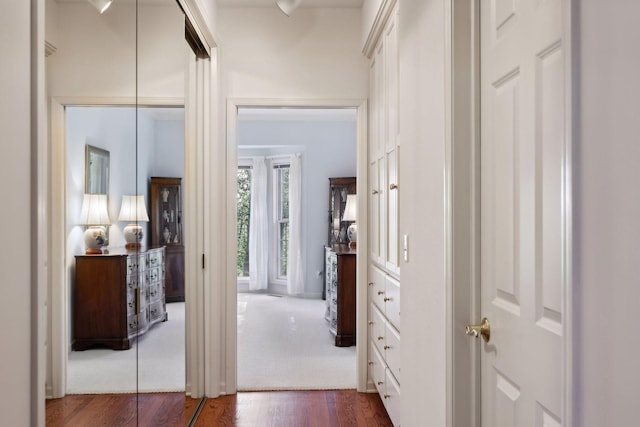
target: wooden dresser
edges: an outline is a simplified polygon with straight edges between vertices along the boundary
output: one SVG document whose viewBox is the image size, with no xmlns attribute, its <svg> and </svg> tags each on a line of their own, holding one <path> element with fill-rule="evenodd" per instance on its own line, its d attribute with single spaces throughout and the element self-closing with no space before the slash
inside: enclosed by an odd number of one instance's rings
<svg viewBox="0 0 640 427">
<path fill-rule="evenodd" d="M 331 333 L 335 335 L 335 345 L 345 347 L 355 345 L 356 329 L 356 250 L 350 248 L 345 244 L 338 244 L 325 248 L 325 287 L 327 307 L 325 317 L 328 322 Z"/>
<path fill-rule="evenodd" d="M 158 322 L 167 320 L 165 301 L 165 247 L 157 247 L 138 250 L 112 250 L 107 254 L 76 256 L 75 279 L 72 289 L 72 317 L 73 321 L 72 350 L 83 350 L 95 346 L 104 346 L 119 350 L 130 349 L 131 339 L 146 332 L 150 326 Z"/>
</svg>

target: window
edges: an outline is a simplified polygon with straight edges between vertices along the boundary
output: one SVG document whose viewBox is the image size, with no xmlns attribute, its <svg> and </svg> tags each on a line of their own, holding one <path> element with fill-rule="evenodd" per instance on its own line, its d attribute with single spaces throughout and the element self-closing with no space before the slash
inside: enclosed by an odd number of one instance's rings
<svg viewBox="0 0 640 427">
<path fill-rule="evenodd" d="M 240 166 L 237 172 L 237 277 L 249 277 L 249 227 L 250 217 L 251 195 L 251 168 L 247 166 Z"/>
<path fill-rule="evenodd" d="M 286 280 L 289 232 L 289 164 L 278 164 L 274 166 L 274 194 L 275 220 L 277 232 L 277 261 L 276 278 L 282 280 Z"/>
</svg>

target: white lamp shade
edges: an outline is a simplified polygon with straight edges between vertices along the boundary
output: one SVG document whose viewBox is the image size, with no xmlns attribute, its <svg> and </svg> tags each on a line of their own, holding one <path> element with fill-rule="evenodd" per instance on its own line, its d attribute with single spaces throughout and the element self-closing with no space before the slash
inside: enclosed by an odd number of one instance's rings
<svg viewBox="0 0 640 427">
<path fill-rule="evenodd" d="M 99 12 L 101 14 L 105 12 L 110 6 L 112 2 L 112 0 L 88 0 L 88 2 L 94 6 Z"/>
<path fill-rule="evenodd" d="M 107 208 L 107 194 L 84 194 L 83 202 L 81 207 L 80 224 L 87 225 L 109 225 L 110 221 Z"/>
<path fill-rule="evenodd" d="M 351 195 L 347 195 L 347 199 L 345 209 L 342 220 L 345 221 L 356 221 L 357 217 L 357 195 L 353 194 Z"/>
<path fill-rule="evenodd" d="M 288 16 L 302 3 L 302 0 L 276 0 L 276 4 L 283 13 Z"/>
<path fill-rule="evenodd" d="M 119 221 L 142 222 L 148 222 L 149 218 L 147 212 L 143 195 L 123 195 L 121 208 L 118 219 Z"/>
</svg>

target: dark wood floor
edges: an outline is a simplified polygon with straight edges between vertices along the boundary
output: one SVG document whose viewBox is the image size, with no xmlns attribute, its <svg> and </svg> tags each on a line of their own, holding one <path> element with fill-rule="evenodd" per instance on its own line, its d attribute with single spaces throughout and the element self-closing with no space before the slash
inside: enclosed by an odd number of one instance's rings
<svg viewBox="0 0 640 427">
<path fill-rule="evenodd" d="M 206 401 L 199 414 L 194 426 L 206 426 L 295 427 L 365 426 L 376 427 L 392 426 L 378 394 L 358 393 L 354 390 L 332 391 L 245 392 Z M 182 394 L 164 393 L 160 394 L 126 395 L 79 395 L 46 401 L 46 426 L 154 426 L 186 426 L 197 408 L 199 400 L 187 398 Z M 136 407 L 140 408 L 136 420 Z"/>
<path fill-rule="evenodd" d="M 186 426 L 196 410 L 200 400 L 185 397 L 184 393 L 159 393 L 157 394 L 118 394 L 96 395 L 69 395 L 63 398 L 47 400 L 46 405 L 46 425 L 51 427 L 64 426 L 74 427 L 79 426 L 139 427 L 174 426 Z"/>
</svg>

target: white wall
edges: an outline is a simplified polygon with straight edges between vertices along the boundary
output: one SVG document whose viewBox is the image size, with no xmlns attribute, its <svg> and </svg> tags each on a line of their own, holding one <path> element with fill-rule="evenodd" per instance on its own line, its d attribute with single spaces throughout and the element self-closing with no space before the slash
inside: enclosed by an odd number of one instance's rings
<svg viewBox="0 0 640 427">
<path fill-rule="evenodd" d="M 636 327 L 640 300 L 639 268 L 640 250 L 640 142 L 640 118 L 637 102 L 640 97 L 640 81 L 637 76 L 640 65 L 640 52 L 637 47 L 640 34 L 637 18 L 640 14 L 640 3 L 635 0 L 620 0 L 612 4 L 595 0 L 579 1 L 579 10 L 574 27 L 580 31 L 576 42 L 578 91 L 574 99 L 576 112 L 574 174 L 574 263 L 575 333 L 576 426 L 593 427 L 605 425 L 618 426 L 637 425 L 640 418 L 640 406 L 638 402 L 640 333 Z"/>
<path fill-rule="evenodd" d="M 444 187 L 445 125 L 444 72 L 445 0 L 402 0 L 400 8 L 399 39 L 400 65 L 400 126 L 402 133 L 400 152 L 400 186 L 402 193 L 400 200 L 399 233 L 409 235 L 409 261 L 401 263 L 401 310 L 403 319 L 402 330 L 402 424 L 406 426 L 444 426 L 446 417 L 446 352 L 445 321 L 446 303 L 445 280 L 445 200 Z"/>
<path fill-rule="evenodd" d="M 30 411 L 31 397 L 31 322 L 38 317 L 31 315 L 31 228 L 30 215 L 33 211 L 30 201 L 31 193 L 31 184 L 30 75 L 30 2 L 3 2 L 0 6 L 0 26 L 2 33 L 0 48 L 6 60 L 0 70 L 0 123 L 3 134 L 0 146 L 0 156 L 3 160 L 3 165 L 0 169 L 0 178 L 5 185 L 2 208 L 0 215 L 5 243 L 0 250 L 0 266 L 2 273 L 2 296 L 0 304 L 0 340 L 3 344 L 0 368 L 1 387 L 0 411 L 3 425 L 27 426 L 32 424 Z"/>
<path fill-rule="evenodd" d="M 354 110 L 353 118 L 349 121 L 336 121 L 332 122 L 318 121 L 309 122 L 299 121 L 250 121 L 240 120 L 238 130 L 239 157 L 258 155 L 273 155 L 301 153 L 302 173 L 302 220 L 303 270 L 305 274 L 305 296 L 320 298 L 323 287 L 323 276 L 318 276 L 317 272 L 324 272 L 324 246 L 327 242 L 329 187 L 328 177 L 356 177 L 357 148 L 356 141 L 356 119 Z"/>
<path fill-rule="evenodd" d="M 92 145 L 110 151 L 110 175 L 108 199 L 108 214 L 113 225 L 109 229 L 110 247 L 120 247 L 126 244 L 121 230 L 128 224 L 117 221 L 123 195 L 143 194 L 148 207 L 149 176 L 161 176 L 184 177 L 184 123 L 180 121 L 157 121 L 143 108 L 138 110 L 138 115 L 133 107 L 67 107 L 67 186 L 66 190 L 67 206 L 67 246 L 69 267 L 74 263 L 73 255 L 84 253 L 83 228 L 78 223 L 85 183 L 85 144 Z M 148 224 L 141 224 L 145 229 L 145 242 L 149 242 Z M 136 139 L 136 116 L 138 133 Z"/>
<path fill-rule="evenodd" d="M 110 151 L 110 173 L 108 199 L 108 212 L 112 224 L 109 228 L 110 247 L 122 247 L 125 243 L 122 230 L 126 224 L 118 222 L 118 216 L 123 195 L 143 194 L 148 204 L 147 185 L 149 165 L 148 154 L 153 143 L 153 121 L 143 113 L 138 116 L 138 136 L 136 140 L 136 113 L 134 107 L 67 107 L 67 186 L 66 190 L 67 210 L 67 246 L 69 267 L 74 264 L 74 255 L 84 253 L 83 228 L 78 222 L 85 184 L 85 143 Z M 138 163 L 136 167 L 136 144 L 138 144 Z M 142 224 L 145 229 L 145 234 L 147 224 Z"/>
<path fill-rule="evenodd" d="M 49 93 L 54 96 L 125 97 L 138 97 L 169 97 L 182 98 L 184 94 L 184 63 L 186 44 L 184 40 L 184 23 L 182 13 L 176 5 L 166 6 L 141 5 L 138 17 L 138 48 L 136 53 L 136 27 L 134 3 L 116 1 L 102 16 L 88 2 L 72 3 L 57 3 L 48 8 L 47 35 L 58 50 L 48 60 Z M 136 89 L 136 59 L 138 59 L 138 85 Z"/>
<path fill-rule="evenodd" d="M 300 8 L 289 18 L 274 8 L 220 8 L 218 12 L 218 33 L 221 45 L 221 62 L 224 96 L 235 98 L 285 98 L 364 99 L 368 97 L 368 62 L 360 53 L 361 17 L 359 9 L 345 9 L 339 10 Z"/>
<path fill-rule="evenodd" d="M 155 145 L 153 150 L 149 153 L 152 160 L 149 171 L 149 176 L 172 177 L 179 177 L 184 179 L 185 157 L 185 148 L 184 143 L 185 127 L 184 120 L 154 120 L 154 137 Z"/>
</svg>

